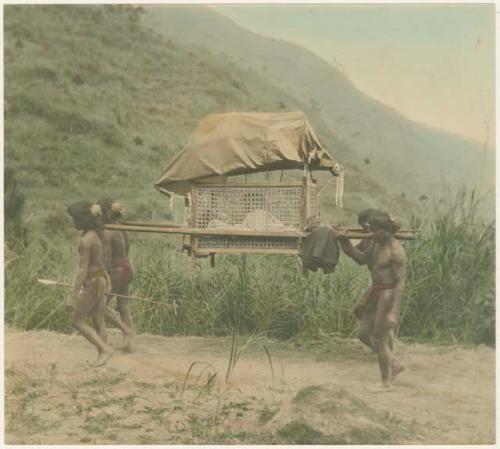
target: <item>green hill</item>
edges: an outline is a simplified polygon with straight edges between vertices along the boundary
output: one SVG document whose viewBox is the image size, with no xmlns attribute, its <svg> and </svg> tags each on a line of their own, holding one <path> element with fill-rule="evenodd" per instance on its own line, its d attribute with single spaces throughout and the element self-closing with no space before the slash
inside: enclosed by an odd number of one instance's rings
<svg viewBox="0 0 500 449">
<path fill-rule="evenodd" d="M 4 10 L 5 112 L 5 166 L 15 170 L 20 188 L 27 193 L 27 201 L 36 209 L 43 209 L 81 197 L 96 198 L 105 194 L 119 197 L 131 204 L 137 214 L 149 219 L 157 209 L 167 210 L 165 199 L 152 188 L 165 163 L 180 149 L 200 118 L 211 112 L 304 110 L 327 148 L 346 165 L 348 192 L 345 211 L 340 212 L 333 209 L 334 188 L 325 189 L 322 199 L 328 216 L 351 217 L 361 207 L 381 205 L 401 211 L 409 206 L 396 195 L 389 195 L 383 186 L 363 174 L 360 168 L 350 162 L 350 150 L 324 123 L 319 113 L 261 77 L 255 70 L 245 68 L 198 48 L 184 44 L 173 38 L 166 38 L 142 25 L 143 9 L 124 6 L 63 6 L 7 5 Z"/>
<path fill-rule="evenodd" d="M 440 192 L 443 183 L 454 186 L 464 183 L 486 190 L 494 187 L 494 151 L 482 148 L 481 144 L 411 121 L 399 113 L 359 91 L 343 73 L 313 53 L 297 45 L 277 39 L 266 37 L 243 29 L 231 20 L 204 6 L 177 5 L 173 6 L 155 6 L 148 9 L 144 22 L 166 36 L 172 36 L 199 48 L 205 48 L 243 67 L 257 71 L 266 80 L 285 89 L 301 102 L 317 112 L 324 122 L 350 151 L 346 157 L 350 161 L 363 167 L 363 172 L 377 179 L 391 190 L 397 189 L 416 201 L 422 193 L 430 197 Z M 364 165 L 364 159 L 370 160 L 370 164 Z"/>
</svg>

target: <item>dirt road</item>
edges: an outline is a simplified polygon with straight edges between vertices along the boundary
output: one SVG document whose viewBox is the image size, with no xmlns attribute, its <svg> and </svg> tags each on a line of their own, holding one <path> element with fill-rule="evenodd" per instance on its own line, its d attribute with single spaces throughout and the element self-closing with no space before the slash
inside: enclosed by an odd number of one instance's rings
<svg viewBox="0 0 500 449">
<path fill-rule="evenodd" d="M 329 338 L 304 344 L 275 342 L 269 340 L 239 341 L 237 362 L 226 380 L 231 343 L 231 338 L 169 337 L 142 335 L 137 338 L 136 352 L 129 354 L 116 352 L 104 368 L 93 368 L 88 364 L 95 359 L 94 350 L 79 335 L 65 335 L 47 331 L 23 332 L 7 330 L 5 340 L 6 443 L 11 444 L 310 444 L 494 444 L 495 434 L 494 349 L 483 347 L 470 348 L 399 344 L 397 353 L 407 368 L 396 381 L 394 391 L 379 393 L 372 391 L 379 383 L 375 356 L 364 349 L 357 341 Z M 120 334 L 110 333 L 110 342 L 117 347 L 120 342 Z"/>
</svg>

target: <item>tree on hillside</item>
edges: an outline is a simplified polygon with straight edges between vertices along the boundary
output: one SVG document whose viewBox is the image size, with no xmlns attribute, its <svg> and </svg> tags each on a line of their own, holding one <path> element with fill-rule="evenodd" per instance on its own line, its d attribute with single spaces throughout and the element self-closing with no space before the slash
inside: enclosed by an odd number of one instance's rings
<svg viewBox="0 0 500 449">
<path fill-rule="evenodd" d="M 5 241 L 9 248 L 13 248 L 21 246 L 26 246 L 26 229 L 23 223 L 22 216 L 25 204 L 25 195 L 17 189 L 17 182 L 15 178 L 15 171 L 11 168 L 6 168 L 4 172 L 4 206 L 5 228 Z"/>
</svg>

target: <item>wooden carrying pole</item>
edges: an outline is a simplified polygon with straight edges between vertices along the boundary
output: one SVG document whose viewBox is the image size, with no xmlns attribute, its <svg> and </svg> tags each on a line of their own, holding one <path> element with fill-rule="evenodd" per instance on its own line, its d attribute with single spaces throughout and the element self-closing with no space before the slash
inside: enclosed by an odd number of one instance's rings
<svg viewBox="0 0 500 449">
<path fill-rule="evenodd" d="M 144 223 L 140 225 L 118 224 L 108 224 L 104 226 L 104 229 L 137 232 L 144 232 L 170 234 L 179 234 L 196 236 L 207 235 L 217 236 L 252 237 L 287 238 L 303 238 L 308 236 L 309 232 L 288 230 L 278 231 L 262 231 L 242 229 L 230 229 L 200 228 L 166 225 L 151 223 Z M 332 226 L 332 230 L 339 236 L 355 239 L 369 239 L 373 237 L 373 233 L 361 229 L 347 228 Z M 395 233 L 395 237 L 400 240 L 413 240 L 417 238 L 418 231 L 410 230 L 400 230 Z"/>
<path fill-rule="evenodd" d="M 205 235 L 226 236 L 238 236 L 261 237 L 289 237 L 287 238 L 307 236 L 307 233 L 299 231 L 256 231 L 244 229 L 225 229 L 205 228 L 158 226 L 152 226 L 148 225 L 136 226 L 117 224 L 108 224 L 103 227 L 109 230 L 113 230 L 160 233 L 173 234 Z"/>
</svg>

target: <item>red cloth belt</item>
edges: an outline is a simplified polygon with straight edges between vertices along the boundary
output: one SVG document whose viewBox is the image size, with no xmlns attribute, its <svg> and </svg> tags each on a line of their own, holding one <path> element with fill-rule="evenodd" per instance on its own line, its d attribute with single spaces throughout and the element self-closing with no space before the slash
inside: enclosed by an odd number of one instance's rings
<svg viewBox="0 0 500 449">
<path fill-rule="evenodd" d="M 383 291 L 388 290 L 394 289 L 396 286 L 396 284 L 373 284 L 370 288 L 357 304 L 354 311 L 355 314 L 360 320 L 364 312 L 364 311 L 371 301 L 375 301 L 379 299 Z"/>
</svg>

